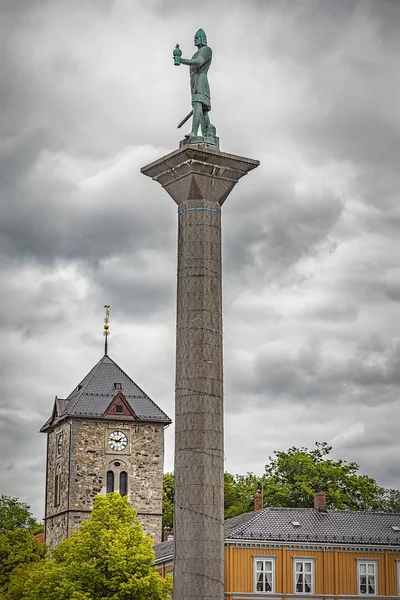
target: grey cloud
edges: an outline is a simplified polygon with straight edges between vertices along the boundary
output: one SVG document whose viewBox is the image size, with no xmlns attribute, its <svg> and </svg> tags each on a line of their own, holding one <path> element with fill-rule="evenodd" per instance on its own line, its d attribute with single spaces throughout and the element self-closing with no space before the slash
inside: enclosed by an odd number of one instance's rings
<svg viewBox="0 0 400 600">
<path fill-rule="evenodd" d="M 173 414 L 176 229 L 176 207 L 162 189 L 139 174 L 140 167 L 177 146 L 182 133 L 175 125 L 190 110 L 189 71 L 173 68 L 170 54 L 176 42 L 191 53 L 194 29 L 205 26 L 215 57 L 210 73 L 214 118 L 224 151 L 261 158 L 261 167 L 240 182 L 223 208 L 227 468 L 234 472 L 262 469 L 271 451 L 294 444 L 311 446 L 316 439 L 337 439 L 337 456 L 360 462 L 362 469 L 386 485 L 400 485 L 398 465 L 399 357 L 399 217 L 398 212 L 399 92 L 397 83 L 400 15 L 397 1 L 280 1 L 168 2 L 55 1 L 2 2 L 1 32 L 5 47 L 0 83 L 0 273 L 3 350 L 1 362 L 1 421 L 8 437 L 0 436 L 2 492 L 20 496 L 43 514 L 45 438 L 36 432 L 50 412 L 54 396 L 67 394 L 102 355 L 102 305 L 112 303 L 112 355 L 166 411 Z M 167 470 L 172 468 L 172 433 L 167 444 Z M 13 450 L 12 438 L 23 436 L 18 452 Z"/>
<path fill-rule="evenodd" d="M 316 249 L 329 235 L 340 218 L 343 208 L 341 200 L 326 192 L 323 196 L 316 191 L 307 193 L 305 201 L 288 188 L 288 181 L 281 176 L 273 180 L 268 176 L 261 183 L 262 194 L 259 190 L 236 207 L 234 213 L 225 209 L 224 238 L 227 257 L 226 262 L 230 271 L 227 276 L 231 278 L 235 273 L 239 286 L 243 280 L 243 271 L 247 268 L 254 269 L 254 275 L 260 283 L 280 278 L 309 253 L 314 253 Z"/>
<path fill-rule="evenodd" d="M 290 350 L 288 346 L 278 347 L 273 343 L 254 356 L 249 370 L 248 364 L 245 372 L 241 368 L 235 373 L 230 373 L 231 381 L 229 389 L 238 398 L 244 394 L 249 397 L 249 403 L 254 406 L 260 406 L 277 401 L 290 405 L 299 402 L 323 404 L 329 403 L 338 404 L 348 403 L 350 398 L 353 405 L 381 405 L 397 402 L 397 394 L 400 378 L 397 367 L 399 358 L 400 346 L 396 346 L 379 355 L 380 361 L 376 362 L 376 351 L 364 351 L 348 356 L 344 351 L 342 357 L 326 354 L 318 343 L 311 344 L 296 351 Z M 237 405 L 238 411 L 243 408 Z"/>
<path fill-rule="evenodd" d="M 53 261 L 59 258 L 84 259 L 95 264 L 100 258 L 128 250 L 139 250 L 148 246 L 154 248 L 161 247 L 172 238 L 172 227 L 165 227 L 166 223 L 173 225 L 173 212 L 168 210 L 167 205 L 152 203 L 151 195 L 144 186 L 138 185 L 140 192 L 134 192 L 130 186 L 135 184 L 138 177 L 127 176 L 123 184 L 105 185 L 90 199 L 77 189 L 76 185 L 55 179 L 36 181 L 34 187 L 28 175 L 25 180 L 20 180 L 18 188 L 3 196 L 0 231 L 3 252 L 7 254 L 34 256 L 43 261 Z"/>
</svg>

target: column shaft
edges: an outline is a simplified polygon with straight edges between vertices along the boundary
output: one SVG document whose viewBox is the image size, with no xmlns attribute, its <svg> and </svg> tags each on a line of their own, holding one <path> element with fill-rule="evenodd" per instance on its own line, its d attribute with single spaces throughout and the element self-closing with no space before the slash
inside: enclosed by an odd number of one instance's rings
<svg viewBox="0 0 400 600">
<path fill-rule="evenodd" d="M 203 200 L 191 200 L 179 204 L 177 318 L 176 398 L 175 431 L 175 490 L 174 509 L 175 513 L 174 534 L 174 600 L 205 599 L 221 600 L 224 594 L 223 573 L 223 474 L 224 470 L 222 316 L 221 218 L 219 202 Z"/>
</svg>

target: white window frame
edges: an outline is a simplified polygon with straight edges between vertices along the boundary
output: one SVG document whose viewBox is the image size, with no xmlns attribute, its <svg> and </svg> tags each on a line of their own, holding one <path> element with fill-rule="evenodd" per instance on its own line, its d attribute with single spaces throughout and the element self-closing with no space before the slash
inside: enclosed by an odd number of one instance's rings
<svg viewBox="0 0 400 600">
<path fill-rule="evenodd" d="M 370 558 L 363 558 L 361 559 L 357 559 L 357 591 L 358 595 L 363 596 L 378 596 L 378 559 Z M 360 579 L 361 575 L 369 575 L 368 570 L 368 565 L 374 565 L 374 570 L 375 592 L 372 594 L 368 592 L 368 578 L 366 583 L 367 587 L 367 592 L 362 594 L 361 589 L 361 584 Z M 366 574 L 360 572 L 360 565 L 366 565 Z"/>
<path fill-rule="evenodd" d="M 254 593 L 261 594 L 275 594 L 275 575 L 276 571 L 275 566 L 276 560 L 276 556 L 268 555 L 253 555 L 253 585 Z M 257 576 L 258 572 L 257 567 L 257 561 L 268 562 L 272 562 L 272 566 L 271 591 L 257 591 Z M 262 570 L 265 572 L 265 569 Z"/>
<path fill-rule="evenodd" d="M 400 597 L 400 559 L 396 559 L 396 566 L 397 584 L 397 593 Z"/>
<path fill-rule="evenodd" d="M 315 557 L 307 556 L 303 557 L 299 556 L 300 557 L 293 557 L 293 595 L 313 595 L 315 588 Z M 299 563 L 307 563 L 311 563 L 311 590 L 308 592 L 305 591 L 301 592 L 297 591 L 296 572 L 296 565 Z M 303 575 L 305 572 L 303 569 Z M 304 581 L 303 586 L 304 588 Z"/>
</svg>

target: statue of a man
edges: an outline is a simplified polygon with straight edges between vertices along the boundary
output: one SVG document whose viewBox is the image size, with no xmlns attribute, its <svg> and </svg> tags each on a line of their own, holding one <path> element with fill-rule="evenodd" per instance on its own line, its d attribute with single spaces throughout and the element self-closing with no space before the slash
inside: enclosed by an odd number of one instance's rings
<svg viewBox="0 0 400 600">
<path fill-rule="evenodd" d="M 216 143 L 217 138 L 215 138 L 216 131 L 214 126 L 210 122 L 208 113 L 211 109 L 210 91 L 207 74 L 211 64 L 212 58 L 212 50 L 207 44 L 207 40 L 206 35 L 203 29 L 199 29 L 196 33 L 194 39 L 194 44 L 198 49 L 191 59 L 182 58 L 180 50 L 174 52 L 174 60 L 176 65 L 182 64 L 190 66 L 190 76 L 193 114 L 192 131 L 185 136 L 189 141 L 199 141 L 198 132 L 200 126 L 204 138 L 208 138 L 212 143 Z"/>
</svg>

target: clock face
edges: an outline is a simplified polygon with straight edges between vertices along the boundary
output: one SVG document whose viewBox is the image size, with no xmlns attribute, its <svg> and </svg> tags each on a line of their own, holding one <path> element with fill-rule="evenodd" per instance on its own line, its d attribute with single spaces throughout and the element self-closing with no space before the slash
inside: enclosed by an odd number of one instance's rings
<svg viewBox="0 0 400 600">
<path fill-rule="evenodd" d="M 118 431 L 114 431 L 109 435 L 108 442 L 111 449 L 115 451 L 121 451 L 123 450 L 127 447 L 128 443 L 128 439 L 124 432 Z"/>
</svg>

